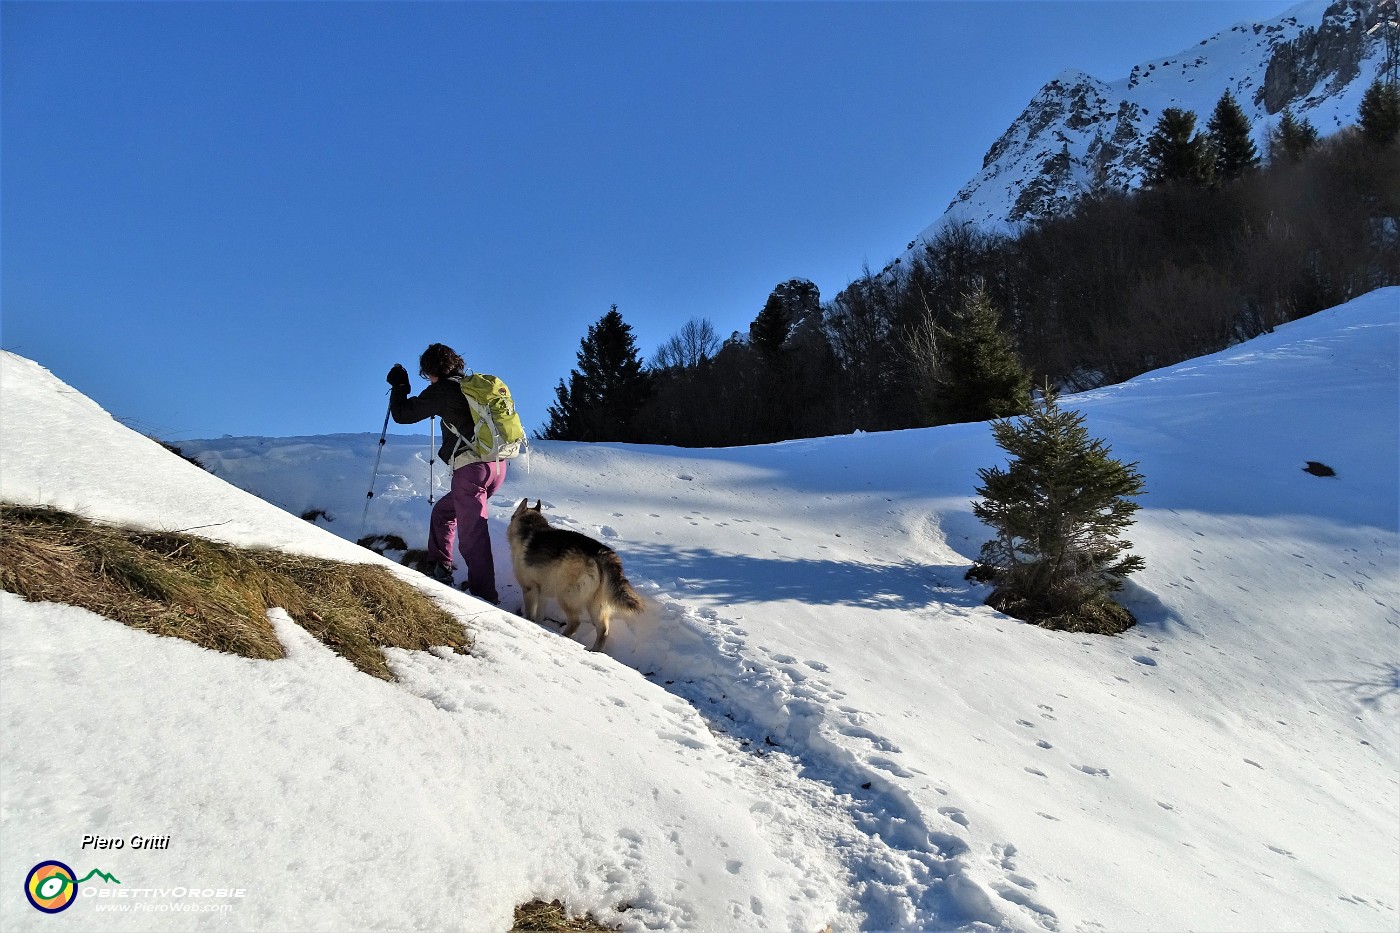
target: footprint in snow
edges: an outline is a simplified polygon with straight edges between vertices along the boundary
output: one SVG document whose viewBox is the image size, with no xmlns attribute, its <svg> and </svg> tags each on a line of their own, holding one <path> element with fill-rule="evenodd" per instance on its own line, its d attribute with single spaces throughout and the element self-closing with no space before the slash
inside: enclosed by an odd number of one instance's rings
<svg viewBox="0 0 1400 933">
<path fill-rule="evenodd" d="M 938 812 L 946 817 L 950 820 L 966 828 L 970 826 L 969 821 L 965 815 L 960 809 L 953 807 L 939 807 Z"/>
<path fill-rule="evenodd" d="M 1084 765 L 1076 765 L 1075 768 L 1088 775 L 1095 776 L 1110 777 L 1110 773 L 1107 769 Z"/>
<path fill-rule="evenodd" d="M 1025 890 L 1005 884 L 998 884 L 994 883 L 991 887 L 1005 900 L 1025 908 L 1039 915 L 1041 925 L 1050 930 L 1058 930 L 1057 916 L 1054 911 L 1032 899 Z"/>
<path fill-rule="evenodd" d="M 1001 844 L 996 842 L 992 847 L 992 864 L 1006 871 L 1014 871 L 1016 866 L 1013 860 L 1018 851 L 1015 845 L 1010 843 Z"/>
<path fill-rule="evenodd" d="M 895 762 L 889 759 L 877 756 L 873 756 L 867 760 L 871 766 L 887 772 L 901 778 L 910 778 L 915 776 Z"/>
<path fill-rule="evenodd" d="M 1153 658 L 1143 655 L 1139 655 L 1132 658 L 1133 661 L 1145 666 L 1157 666 L 1158 662 Z"/>
<path fill-rule="evenodd" d="M 615 538 L 619 537 L 619 534 L 613 527 L 606 525 L 600 527 L 600 536 L 607 538 Z"/>
<path fill-rule="evenodd" d="M 1037 883 L 1030 879 L 1018 874 L 1008 874 L 1007 879 L 1013 883 L 1021 887 L 1032 891 L 1038 887 Z"/>
<path fill-rule="evenodd" d="M 839 733 L 850 738 L 863 739 L 882 751 L 893 754 L 898 754 L 902 751 L 898 746 L 875 733 L 860 726 L 849 725 L 837 728 Z"/>
</svg>

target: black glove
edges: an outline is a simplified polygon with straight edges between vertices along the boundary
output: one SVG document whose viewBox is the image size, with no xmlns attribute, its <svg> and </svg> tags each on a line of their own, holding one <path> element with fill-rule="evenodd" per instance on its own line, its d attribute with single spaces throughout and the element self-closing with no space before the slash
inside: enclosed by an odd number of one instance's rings
<svg viewBox="0 0 1400 933">
<path fill-rule="evenodd" d="M 410 380 L 406 369 L 400 364 L 395 364 L 387 374 L 386 379 L 390 386 L 396 387 L 401 386 L 408 388 L 410 385 Z"/>
</svg>

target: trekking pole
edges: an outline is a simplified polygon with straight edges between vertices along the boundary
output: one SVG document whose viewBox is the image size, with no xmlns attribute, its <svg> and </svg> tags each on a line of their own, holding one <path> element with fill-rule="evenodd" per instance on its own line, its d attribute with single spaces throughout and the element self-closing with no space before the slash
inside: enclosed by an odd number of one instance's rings
<svg viewBox="0 0 1400 933">
<path fill-rule="evenodd" d="M 376 480 L 386 439 L 388 422 L 392 408 L 392 398 L 386 412 L 378 443 L 378 448 L 365 505 L 359 537 L 364 538 L 370 501 L 374 495 L 373 487 Z"/>
<path fill-rule="evenodd" d="M 428 454 L 429 470 L 429 488 L 428 501 L 430 505 L 434 503 L 434 473 L 433 468 L 435 432 L 435 418 L 430 418 L 430 438 Z"/>
</svg>

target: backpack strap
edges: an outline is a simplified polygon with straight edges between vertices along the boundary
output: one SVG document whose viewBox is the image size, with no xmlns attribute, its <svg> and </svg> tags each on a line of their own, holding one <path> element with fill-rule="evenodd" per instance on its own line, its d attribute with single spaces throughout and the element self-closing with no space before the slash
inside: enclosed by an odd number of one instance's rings
<svg viewBox="0 0 1400 933">
<path fill-rule="evenodd" d="M 463 445 L 467 443 L 466 439 L 458 429 L 445 416 L 441 419 L 444 429 L 451 431 L 456 438 L 454 445 L 448 458 L 449 468 L 455 471 L 457 465 L 456 461 Z M 463 393 L 463 397 L 468 403 L 469 409 L 475 419 L 476 413 L 471 399 Z M 449 376 L 448 379 L 456 384 L 460 390 L 463 376 Z"/>
</svg>

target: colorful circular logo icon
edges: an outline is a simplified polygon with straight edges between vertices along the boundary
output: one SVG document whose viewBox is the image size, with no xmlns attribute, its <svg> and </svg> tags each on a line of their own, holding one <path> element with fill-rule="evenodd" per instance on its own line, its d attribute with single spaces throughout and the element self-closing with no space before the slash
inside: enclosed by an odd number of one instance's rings
<svg viewBox="0 0 1400 933">
<path fill-rule="evenodd" d="M 35 909 L 47 913 L 57 913 L 69 907 L 76 898 L 78 882 L 72 869 L 64 863 L 51 860 L 34 865 L 26 878 L 25 891 L 28 901 Z"/>
</svg>

